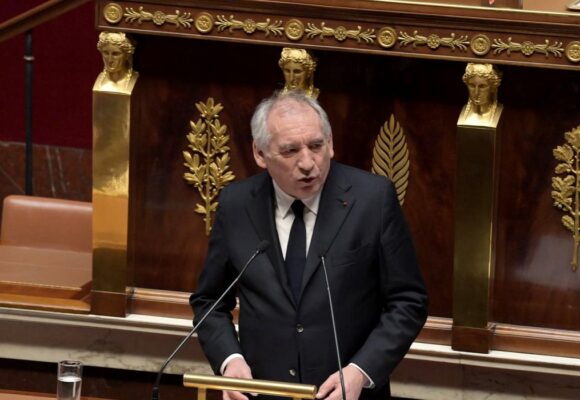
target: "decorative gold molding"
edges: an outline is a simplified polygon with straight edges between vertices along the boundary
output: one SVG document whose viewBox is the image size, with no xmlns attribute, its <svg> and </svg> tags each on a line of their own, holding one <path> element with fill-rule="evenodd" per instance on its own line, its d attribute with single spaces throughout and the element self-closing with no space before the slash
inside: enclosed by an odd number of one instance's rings
<svg viewBox="0 0 580 400">
<path fill-rule="evenodd" d="M 395 186 L 400 204 L 403 205 L 409 180 L 409 154 L 403 129 L 402 129 L 392 113 L 388 122 L 384 123 L 376 140 L 373 150 L 372 168 L 371 171 L 376 174 L 389 177 Z"/>
<path fill-rule="evenodd" d="M 391 48 L 396 45 L 397 38 L 397 34 L 395 29 L 390 27 L 384 27 L 379 30 L 378 35 L 378 44 L 384 48 Z"/>
<path fill-rule="evenodd" d="M 296 19 L 291 19 L 286 22 L 284 27 L 284 31 L 287 38 L 294 41 L 300 40 L 303 36 L 305 31 L 304 24 L 300 20 Z"/>
<path fill-rule="evenodd" d="M 106 21 L 112 24 L 116 24 L 122 20 L 123 14 L 123 9 L 119 4 L 115 3 L 108 3 L 103 9 L 103 15 Z"/>
<path fill-rule="evenodd" d="M 412 34 L 402 30 L 398 33 L 393 27 L 385 26 L 378 28 L 363 28 L 360 24 L 353 30 L 341 25 L 331 28 L 324 22 L 309 22 L 294 18 L 288 20 L 267 18 L 263 21 L 255 21 L 251 18 L 237 19 L 233 16 L 216 15 L 206 11 L 199 12 L 194 19 L 192 13 L 176 10 L 174 14 L 167 14 L 162 11 L 146 11 L 142 5 L 138 10 L 127 6 L 123 15 L 120 4 L 112 2 L 103 7 L 103 17 L 109 24 L 118 24 L 124 16 L 126 23 L 140 24 L 151 21 L 159 27 L 167 23 L 180 27 L 191 28 L 192 23 L 200 34 L 210 34 L 216 26 L 218 32 L 242 30 L 250 36 L 257 31 L 265 33 L 266 38 L 271 35 L 276 37 L 285 36 L 288 41 L 297 42 L 303 40 L 305 35 L 307 39 L 320 38 L 321 42 L 326 38 L 332 37 L 341 44 L 350 39 L 355 40 L 359 43 L 375 44 L 375 38 L 379 46 L 385 49 L 392 49 L 398 43 L 401 48 L 411 45 L 415 48 L 425 45 L 434 51 L 442 47 L 467 53 L 468 48 L 478 57 L 506 55 L 510 57 L 511 52 L 520 52 L 528 58 L 537 53 L 547 56 L 562 57 L 562 52 L 571 63 L 580 63 L 580 41 L 570 41 L 564 50 L 563 42 L 555 40 L 551 44 L 549 39 L 545 39 L 545 43 L 537 43 L 527 40 L 520 43 L 512 41 L 512 37 L 508 37 L 507 42 L 502 38 L 491 38 L 483 33 L 474 34 L 472 38 L 452 32 L 445 37 L 433 33 L 426 35 L 419 34 L 419 30 L 414 30 Z"/>
<path fill-rule="evenodd" d="M 342 42 L 349 38 L 357 40 L 360 43 L 362 39 L 367 43 L 373 43 L 376 36 L 374 33 L 375 29 L 368 29 L 363 32 L 361 26 L 357 26 L 357 30 L 349 30 L 341 25 L 335 28 L 327 27 L 323 21 L 319 29 L 314 23 L 308 23 L 306 28 L 307 38 L 312 39 L 320 35 L 321 42 L 326 37 L 334 37 L 337 41 Z"/>
<path fill-rule="evenodd" d="M 470 44 L 470 48 L 474 54 L 481 56 L 486 55 L 491 49 L 491 41 L 487 35 L 483 34 L 477 34 L 471 39 Z"/>
<path fill-rule="evenodd" d="M 183 178 L 197 189 L 203 201 L 203 204 L 197 203 L 194 212 L 204 215 L 205 228 L 206 236 L 211 232 L 212 220 L 212 215 L 216 210 L 218 205 L 217 198 L 222 188 L 235 179 L 235 175 L 229 170 L 230 159 L 228 142 L 230 137 L 226 133 L 227 125 L 222 125 L 218 118 L 223 106 L 219 103 L 214 105 L 214 99 L 210 97 L 206 103 L 200 102 L 194 104 L 202 117 L 195 122 L 190 121 L 191 131 L 187 136 L 189 143 L 188 147 L 193 152 L 183 151 L 185 161 L 184 165 L 190 171 L 183 174 Z"/>
<path fill-rule="evenodd" d="M 264 32 L 266 37 L 271 33 L 275 36 L 282 35 L 284 28 L 281 20 L 276 20 L 272 24 L 270 18 L 268 18 L 263 22 L 256 22 L 251 19 L 246 19 L 243 21 L 236 20 L 232 14 L 228 19 L 223 15 L 218 15 L 215 24 L 218 28 L 218 31 L 222 32 L 227 29 L 231 32 L 238 29 L 242 29 L 247 34 L 252 34 L 256 31 Z"/>
<path fill-rule="evenodd" d="M 512 38 L 509 36 L 507 43 L 500 39 L 494 39 L 493 41 L 492 48 L 494 48 L 494 54 L 499 54 L 504 51 L 506 51 L 509 57 L 512 51 L 518 51 L 528 57 L 536 53 L 544 54 L 547 58 L 550 53 L 556 57 L 561 57 L 564 49 L 562 47 L 562 42 L 556 42 L 552 45 L 549 44 L 549 40 L 546 39 L 544 44 L 535 44 L 529 41 L 525 41 L 521 43 L 512 42 Z"/>
<path fill-rule="evenodd" d="M 345 16 L 336 15 L 332 22 L 308 17 L 290 17 L 297 14 L 284 14 L 274 15 L 270 9 L 264 9 L 259 21 L 251 19 L 255 16 L 240 11 L 238 16 L 227 14 L 210 6 L 202 9 L 193 5 L 181 8 L 170 15 L 164 11 L 144 10 L 151 5 L 127 7 L 122 3 L 114 1 L 98 2 L 103 5 L 99 11 L 102 15 L 97 24 L 99 28 L 106 29 L 107 24 L 115 25 L 119 23 L 139 25 L 151 21 L 168 35 L 175 34 L 175 28 L 163 26 L 170 23 L 179 28 L 190 28 L 194 24 L 196 31 L 191 33 L 211 34 L 216 37 L 242 29 L 249 36 L 259 31 L 263 32 L 270 40 L 272 44 L 280 45 L 281 35 L 284 42 L 298 43 L 317 38 L 325 42 L 322 46 L 335 46 L 324 39 L 332 38 L 347 49 L 357 46 L 353 41 L 370 45 L 377 43 L 379 47 L 385 50 L 394 50 L 396 46 L 398 52 L 426 58 L 435 56 L 420 46 L 426 46 L 434 52 L 440 50 L 443 57 L 455 51 L 454 58 L 468 58 L 472 55 L 491 60 L 502 60 L 509 63 L 522 64 L 529 62 L 537 65 L 537 61 L 526 59 L 537 53 L 542 54 L 546 57 L 545 63 L 548 68 L 573 69 L 580 61 L 580 40 L 576 38 L 563 38 L 556 32 L 550 35 L 534 31 L 533 27 L 524 29 L 516 23 L 508 32 L 504 29 L 488 29 L 484 27 L 478 32 L 471 32 L 468 25 L 457 23 L 442 24 L 440 31 L 435 24 L 428 23 L 417 25 L 410 21 L 402 21 L 397 25 L 386 26 L 366 20 L 355 21 Z M 521 52 L 525 57 L 510 58 L 511 52 Z M 514 43 L 512 38 L 520 35 L 530 37 Z M 558 60 L 563 54 L 567 55 L 565 60 Z M 238 35 L 238 39 L 252 41 L 257 39 L 242 39 Z M 526 27 L 532 21 L 526 21 Z M 417 49 L 417 54 L 411 54 Z"/>
<path fill-rule="evenodd" d="M 182 14 L 180 10 L 176 10 L 174 14 L 166 14 L 161 11 L 155 11 L 153 12 L 145 11 L 143 5 L 136 11 L 130 7 L 126 8 L 123 16 L 125 17 L 125 22 L 130 23 L 136 23 L 140 25 L 144 22 L 153 21 L 154 25 L 161 26 L 167 23 L 169 23 L 179 27 L 191 28 L 191 23 L 194 21 L 190 12 L 185 12 Z"/>
<path fill-rule="evenodd" d="M 212 15 L 206 12 L 202 12 L 197 15 L 197 16 L 194 24 L 196 29 L 201 33 L 206 34 L 212 31 L 213 29 L 214 23 L 214 19 Z"/>
<path fill-rule="evenodd" d="M 469 44 L 470 44 L 468 35 L 463 35 L 456 37 L 455 33 L 451 33 L 449 38 L 442 38 L 435 34 L 432 34 L 428 36 L 418 35 L 418 31 L 416 29 L 412 36 L 402 31 L 400 33 L 399 40 L 402 47 L 406 46 L 410 44 L 414 47 L 418 45 L 427 45 L 430 49 L 435 50 L 441 46 L 450 47 L 454 52 L 456 48 L 462 51 L 466 51 Z"/>
<path fill-rule="evenodd" d="M 560 162 L 555 168 L 555 175 L 566 175 L 562 178 L 556 176 L 552 178 L 552 190 L 551 195 L 554 200 L 554 205 L 566 213 L 561 219 L 563 226 L 572 232 L 573 240 L 573 253 L 571 265 L 573 271 L 577 271 L 578 259 L 578 247 L 580 243 L 580 133 L 580 126 L 579 126 L 564 134 L 567 143 L 557 147 L 553 150 L 553 154 L 556 160 Z"/>
<path fill-rule="evenodd" d="M 580 61 L 580 41 L 572 41 L 566 46 L 565 53 L 568 60 L 572 62 L 576 63 Z"/>
</svg>

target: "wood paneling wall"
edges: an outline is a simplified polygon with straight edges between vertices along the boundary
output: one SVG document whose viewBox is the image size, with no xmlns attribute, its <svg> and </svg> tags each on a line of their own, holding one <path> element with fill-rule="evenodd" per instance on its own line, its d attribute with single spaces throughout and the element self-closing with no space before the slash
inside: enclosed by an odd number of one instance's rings
<svg viewBox="0 0 580 400">
<path fill-rule="evenodd" d="M 184 172 L 182 151 L 186 150 L 189 121 L 199 118 L 193 103 L 212 97 L 225 106 L 219 120 L 227 125 L 232 141 L 232 169 L 239 180 L 258 171 L 252 156 L 249 123 L 253 110 L 260 100 L 283 86 L 283 79 L 277 63 L 281 48 L 146 37 L 140 37 L 136 65 L 140 73 L 139 115 L 134 159 L 130 162 L 137 172 L 131 195 L 135 212 L 135 281 L 137 286 L 162 289 L 192 291 L 195 287 L 207 245 L 201 216 L 192 212 L 200 196 L 181 178 Z M 319 99 L 328 112 L 333 128 L 336 160 L 370 170 L 373 144 L 382 126 L 392 113 L 406 132 L 411 156 L 411 175 L 405 209 L 416 240 L 430 292 L 439 294 L 431 300 L 431 314 L 449 317 L 451 308 L 452 234 L 452 213 L 455 123 L 465 97 L 461 76 L 464 65 L 435 61 L 403 60 L 374 56 L 322 51 L 317 53 L 319 64 L 315 81 L 321 92 Z"/>
<path fill-rule="evenodd" d="M 136 56 L 136 69 L 140 71 L 135 156 L 131 162 L 136 175 L 131 194 L 134 217 L 134 238 L 135 282 L 138 287 L 184 291 L 195 290 L 206 250 L 207 241 L 201 216 L 192 211 L 200 199 L 196 191 L 185 183 L 182 151 L 187 149 L 188 122 L 199 118 L 195 103 L 211 97 L 225 106 L 219 120 L 227 125 L 231 140 L 232 169 L 239 180 L 258 171 L 252 158 L 249 122 L 254 108 L 262 98 L 282 87 L 283 79 L 277 64 L 281 47 L 276 47 L 141 36 Z M 320 50 L 314 54 L 319 58 L 315 81 L 321 92 L 319 99 L 328 112 L 333 128 L 336 160 L 370 170 L 373 144 L 381 126 L 393 114 L 406 133 L 411 159 L 410 181 L 404 209 L 413 233 L 429 291 L 431 316 L 450 317 L 452 306 L 453 232 L 456 121 L 468 95 L 461 79 L 466 63 L 431 60 L 407 59 Z M 564 142 L 563 134 L 578 124 L 580 77 L 575 71 L 554 71 L 503 65 L 504 75 L 499 97 L 505 108 L 502 118 L 497 253 L 492 320 L 504 323 L 567 329 L 580 329 L 577 306 L 580 294 L 580 281 L 570 269 L 571 237 L 561 225 L 559 211 L 553 207 L 550 195 L 554 161 L 551 149 Z"/>
<path fill-rule="evenodd" d="M 553 206 L 551 181 L 557 163 L 551 150 L 565 143 L 564 133 L 580 125 L 580 76 L 579 72 L 556 73 L 548 74 L 544 70 L 504 68 L 505 72 L 499 95 L 506 106 L 504 131 L 500 132 L 501 152 L 497 231 L 496 270 L 493 298 L 493 320 L 512 324 L 580 330 L 580 271 L 572 272 L 571 266 L 573 242 L 571 233 L 561 223 L 562 212 Z"/>
</svg>

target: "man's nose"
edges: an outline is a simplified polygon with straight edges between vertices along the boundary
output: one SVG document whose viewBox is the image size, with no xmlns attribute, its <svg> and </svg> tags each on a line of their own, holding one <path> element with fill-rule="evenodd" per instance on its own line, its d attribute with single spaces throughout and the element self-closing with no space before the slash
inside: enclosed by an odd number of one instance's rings
<svg viewBox="0 0 580 400">
<path fill-rule="evenodd" d="M 309 172 L 314 168 L 315 164 L 314 160 L 313 155 L 309 149 L 303 149 L 300 153 L 299 155 L 298 166 L 303 172 Z"/>
</svg>

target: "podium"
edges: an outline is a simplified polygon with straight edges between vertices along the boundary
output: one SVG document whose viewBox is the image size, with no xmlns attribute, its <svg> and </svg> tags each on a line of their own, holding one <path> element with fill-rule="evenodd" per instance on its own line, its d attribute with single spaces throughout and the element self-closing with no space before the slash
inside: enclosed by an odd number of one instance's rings
<svg viewBox="0 0 580 400">
<path fill-rule="evenodd" d="M 315 399 L 317 391 L 317 387 L 313 385 L 290 383 L 285 382 L 251 379 L 232 378 L 217 376 L 190 374 L 184 374 L 183 379 L 183 383 L 185 387 L 192 387 L 198 389 L 198 393 L 197 400 L 206 400 L 207 390 L 228 390 L 245 392 L 286 397 L 290 397 L 294 399 Z"/>
</svg>

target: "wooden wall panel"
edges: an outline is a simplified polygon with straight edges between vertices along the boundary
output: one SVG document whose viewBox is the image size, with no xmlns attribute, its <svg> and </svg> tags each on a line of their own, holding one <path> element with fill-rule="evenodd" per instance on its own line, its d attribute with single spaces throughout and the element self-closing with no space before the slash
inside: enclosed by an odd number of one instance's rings
<svg viewBox="0 0 580 400">
<path fill-rule="evenodd" d="M 283 79 L 277 63 L 282 48 L 151 37 L 137 37 L 136 68 L 140 73 L 140 94 L 136 100 L 139 110 L 133 141 L 134 151 L 131 163 L 135 177 L 131 191 L 134 227 L 135 286 L 150 288 L 187 291 L 194 291 L 208 243 L 201 217 L 192 211 L 199 196 L 183 179 L 182 151 L 186 149 L 189 121 L 199 118 L 193 103 L 212 97 L 225 106 L 219 120 L 227 125 L 232 142 L 232 168 L 238 179 L 258 172 L 250 150 L 249 121 L 254 108 L 262 98 L 282 87 Z M 373 144 L 380 128 L 393 112 L 406 133 L 411 157 L 411 176 L 404 209 L 413 232 L 429 290 L 437 295 L 432 297 L 429 314 L 448 318 L 451 314 L 451 299 L 454 151 L 455 124 L 465 98 L 465 89 L 461 80 L 464 64 L 438 61 L 410 60 L 376 56 L 321 51 L 316 53 L 319 63 L 315 81 L 321 92 L 319 99 L 328 112 L 334 131 L 335 159 L 370 171 Z"/>
<path fill-rule="evenodd" d="M 186 149 L 189 121 L 200 117 L 193 103 L 212 97 L 225 106 L 219 120 L 227 125 L 232 142 L 232 170 L 239 179 L 257 172 L 250 149 L 249 121 L 255 105 L 264 97 L 282 86 L 282 77 L 277 65 L 280 48 L 152 37 L 138 37 L 140 44 L 136 56 L 136 69 L 141 72 L 134 143 L 132 197 L 135 286 L 189 292 L 195 289 L 207 247 L 207 241 L 201 216 L 193 212 L 194 205 L 200 199 L 196 191 L 185 183 L 182 151 Z M 453 202 L 455 167 L 455 139 L 457 118 L 467 96 L 461 78 L 465 63 L 404 59 L 337 52 L 318 51 L 319 64 L 315 81 L 321 92 L 319 99 L 328 112 L 334 131 L 335 159 L 369 171 L 374 142 L 382 124 L 393 114 L 406 132 L 411 160 L 411 176 L 404 209 L 413 233 L 431 299 L 430 316 L 450 317 L 453 255 Z M 579 325 L 578 309 L 579 284 L 569 267 L 571 239 L 560 223 L 561 213 L 552 206 L 550 194 L 554 163 L 551 149 L 564 142 L 563 133 L 578 124 L 578 95 L 580 86 L 577 73 L 561 71 L 546 78 L 546 70 L 503 66 L 504 78 L 500 91 L 500 101 L 505 105 L 501 131 L 501 164 L 498 209 L 497 265 L 494 286 L 492 321 L 575 330 Z"/>
<path fill-rule="evenodd" d="M 561 223 L 562 212 L 553 206 L 551 182 L 556 164 L 551 150 L 565 143 L 564 133 L 580 125 L 580 75 L 576 72 L 548 73 L 544 70 L 505 67 L 504 80 L 500 89 L 500 97 L 506 107 L 504 111 L 504 125 L 500 135 L 502 145 L 499 190 L 495 288 L 493 294 L 493 320 L 500 322 L 533 326 L 580 330 L 580 271 L 572 272 L 570 265 L 572 257 L 572 241 L 571 232 L 565 229 Z"/>
</svg>

